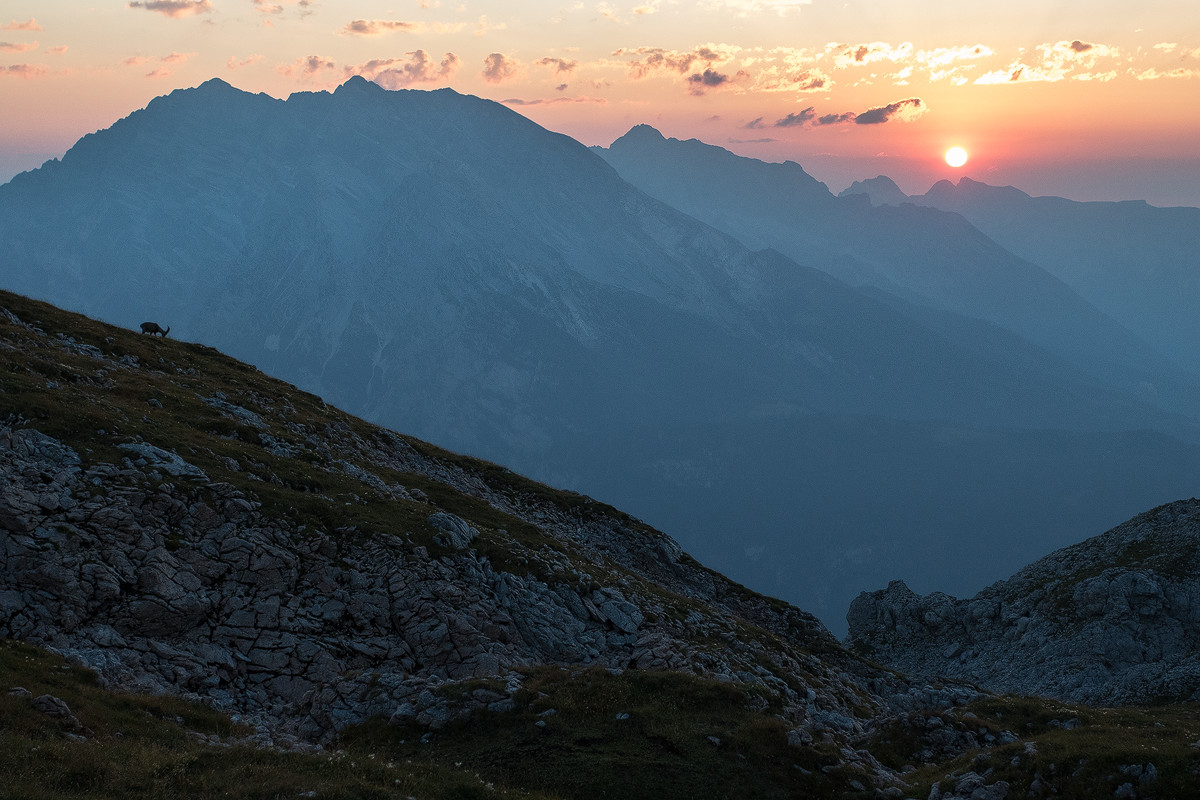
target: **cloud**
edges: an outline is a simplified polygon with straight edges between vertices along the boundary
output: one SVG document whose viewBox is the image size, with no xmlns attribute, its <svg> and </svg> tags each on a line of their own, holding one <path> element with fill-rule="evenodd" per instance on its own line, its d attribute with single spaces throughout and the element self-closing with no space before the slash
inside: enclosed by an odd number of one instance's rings
<svg viewBox="0 0 1200 800">
<path fill-rule="evenodd" d="M 710 68 L 706 68 L 702 73 L 695 73 L 689 76 L 687 80 L 690 85 L 689 91 L 693 94 L 704 94 L 709 88 L 716 88 L 728 82 L 730 79 L 728 75 L 720 73 Z"/>
<path fill-rule="evenodd" d="M 743 139 L 738 139 L 730 137 L 726 142 L 733 144 L 747 144 L 752 143 L 756 144 L 763 143 L 773 143 L 779 140 L 771 138 Z"/>
<path fill-rule="evenodd" d="M 1147 69 L 1142 72 L 1135 75 L 1137 81 L 1155 80 L 1164 78 L 1175 79 L 1200 77 L 1200 69 L 1192 69 L 1180 67 L 1165 71 L 1160 71 L 1154 68 Z"/>
<path fill-rule="evenodd" d="M 24 52 L 36 49 L 40 46 L 36 41 L 32 43 L 20 43 L 0 42 L 0 51 L 19 52 Z"/>
<path fill-rule="evenodd" d="M 570 74 L 578 65 L 577 61 L 549 57 L 545 57 L 534 63 L 540 66 L 544 66 L 553 67 L 556 75 L 564 72 Z"/>
<path fill-rule="evenodd" d="M 293 3 L 300 7 L 300 17 L 306 17 L 314 13 L 310 8 L 314 0 L 253 0 L 254 5 L 259 12 L 264 14 L 279 15 L 283 13 L 285 3 Z"/>
<path fill-rule="evenodd" d="M 873 42 L 854 45 L 829 45 L 826 50 L 832 54 L 835 67 L 841 69 L 857 66 L 862 66 L 882 61 L 900 62 L 911 58 L 915 50 L 911 42 L 905 42 L 895 47 L 883 42 Z"/>
<path fill-rule="evenodd" d="M 70 46 L 64 45 L 60 45 L 58 46 L 50 47 L 45 51 L 49 54 L 53 54 L 58 55 L 63 54 L 67 52 Z"/>
<path fill-rule="evenodd" d="M 564 91 L 568 88 L 568 84 L 564 83 L 556 86 L 555 90 L 560 92 Z"/>
<path fill-rule="evenodd" d="M 461 63 L 459 57 L 453 53 L 445 53 L 440 62 L 435 62 L 425 50 L 418 50 L 404 54 L 405 58 L 379 59 L 373 60 L 361 65 L 345 67 L 345 76 L 359 75 L 374 81 L 385 89 L 396 90 L 417 84 L 438 82 L 451 76 Z"/>
<path fill-rule="evenodd" d="M 811 4 L 813 0 L 716 0 L 716 2 L 709 4 L 734 10 L 738 16 L 748 16 L 760 14 L 766 12 L 774 12 L 780 16 L 800 9 Z"/>
<path fill-rule="evenodd" d="M 187 60 L 196 55 L 196 53 L 183 53 L 173 52 L 168 55 L 160 58 L 160 61 L 167 64 L 172 64 L 185 63 Z"/>
<path fill-rule="evenodd" d="M 17 20 L 13 20 L 6 24 L 0 27 L 0 30 L 9 31 L 43 31 L 42 27 L 33 17 L 28 20 L 23 22 Z"/>
<path fill-rule="evenodd" d="M 608 101 L 604 98 L 585 97 L 558 97 L 554 98 L 525 100 L 516 98 L 511 98 L 499 101 L 506 105 L 527 106 L 546 105 L 569 104 L 592 104 L 605 105 Z"/>
<path fill-rule="evenodd" d="M 481 37 L 492 31 L 504 30 L 508 27 L 506 23 L 499 23 L 494 25 L 489 23 L 487 15 L 483 15 L 478 20 L 476 24 L 476 28 L 473 35 Z"/>
<path fill-rule="evenodd" d="M 810 106 L 797 113 L 790 113 L 775 122 L 773 127 L 792 127 L 804 125 L 815 117 L 815 109 Z"/>
<path fill-rule="evenodd" d="M 139 8 L 160 13 L 173 18 L 178 18 L 194 14 L 206 13 L 212 10 L 211 0 L 146 0 L 142 2 L 136 1 L 127 3 L 129 8 Z"/>
<path fill-rule="evenodd" d="M 49 69 L 41 65 L 27 64 L 23 63 L 4 66 L 0 67 L 0 75 L 4 75 L 29 79 L 39 78 L 49 73 Z"/>
<path fill-rule="evenodd" d="M 839 114 L 835 113 L 826 114 L 819 117 L 814 121 L 814 125 L 819 126 L 827 126 L 854 122 L 857 116 L 854 112 L 844 112 Z"/>
<path fill-rule="evenodd" d="M 425 26 L 421 23 L 387 20 L 372 20 L 358 19 L 350 22 L 341 30 L 343 34 L 353 35 L 372 36 L 395 32 L 422 32 Z"/>
<path fill-rule="evenodd" d="M 234 70 L 246 67 L 262 61 L 265 57 L 260 54 L 255 54 L 243 59 L 239 60 L 235 57 L 230 57 L 227 61 L 226 65 L 229 70 Z"/>
<path fill-rule="evenodd" d="M 486 57 L 481 75 L 488 83 L 499 83 L 515 75 L 519 69 L 519 64 L 514 60 L 500 53 L 493 52 Z"/>
<path fill-rule="evenodd" d="M 280 65 L 276 67 L 277 72 L 286 77 L 297 76 L 301 78 L 310 78 L 322 72 L 337 69 L 336 61 L 316 54 L 295 59 L 291 64 Z"/>
<path fill-rule="evenodd" d="M 745 129 L 750 130 L 758 130 L 767 127 L 763 122 L 764 118 L 760 116 L 750 121 L 741 127 Z M 715 118 L 719 120 L 719 117 Z"/>
<path fill-rule="evenodd" d="M 632 13 L 635 15 L 650 15 L 658 12 L 658 7 L 661 0 L 650 0 L 649 3 L 633 8 Z"/>
<path fill-rule="evenodd" d="M 799 69 L 787 66 L 772 65 L 759 70 L 755 77 L 752 89 L 754 91 L 800 93 L 810 93 L 824 90 L 832 86 L 832 81 L 829 76 L 817 69 L 811 68 Z"/>
<path fill-rule="evenodd" d="M 701 46 L 689 51 L 677 51 L 655 48 L 618 49 L 612 53 L 617 57 L 636 57 L 627 64 L 630 77 L 634 80 L 645 78 L 657 72 L 677 73 L 686 76 L 685 84 L 692 95 L 703 95 L 710 89 L 717 88 L 733 80 L 729 75 L 718 71 L 714 66 L 732 60 L 741 48 L 733 46 L 709 44 Z M 747 75 L 739 70 L 735 78 L 744 79 Z"/>
<path fill-rule="evenodd" d="M 1109 72 L 1090 73 L 1102 59 L 1117 59 L 1122 54 L 1118 48 L 1102 44 L 1086 43 L 1076 40 L 1069 42 L 1064 40 L 1053 43 L 1045 43 L 1038 47 L 1034 56 L 1027 61 L 1019 60 L 1012 62 L 1008 67 L 991 71 L 977 78 L 975 84 L 991 84 L 1049 82 L 1057 82 L 1070 78 L 1078 80 L 1105 80 Z"/>
<path fill-rule="evenodd" d="M 870 109 L 855 116 L 854 123 L 861 125 L 885 123 L 894 118 L 904 121 L 910 121 L 924 114 L 928 109 L 927 105 L 919 98 L 908 98 L 885 106 Z"/>
</svg>

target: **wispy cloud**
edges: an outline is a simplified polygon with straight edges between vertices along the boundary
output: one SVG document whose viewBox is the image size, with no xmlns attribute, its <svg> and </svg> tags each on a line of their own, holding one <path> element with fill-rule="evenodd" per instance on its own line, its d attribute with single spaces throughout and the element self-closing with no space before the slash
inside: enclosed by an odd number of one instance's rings
<svg viewBox="0 0 1200 800">
<path fill-rule="evenodd" d="M 39 43 L 35 41 L 31 43 L 20 43 L 0 42 L 0 51 L 15 52 L 25 52 L 39 48 Z"/>
<path fill-rule="evenodd" d="M 919 98 L 914 97 L 895 102 L 884 106 L 870 109 L 855 116 L 853 120 L 855 124 L 863 125 L 870 124 L 880 124 L 896 119 L 903 121 L 911 121 L 925 114 L 928 110 L 928 106 Z"/>
<path fill-rule="evenodd" d="M 408 32 L 413 33 L 422 32 L 425 28 L 424 23 L 388 20 L 372 20 L 358 19 L 350 22 L 342 29 L 342 33 L 351 35 L 372 36 L 396 32 Z"/>
<path fill-rule="evenodd" d="M 551 57 L 544 57 L 535 62 L 539 66 L 545 66 L 553 68 L 555 75 L 565 73 L 570 74 L 578 65 L 577 61 Z"/>
<path fill-rule="evenodd" d="M 1056 82 L 1068 79 L 1085 80 L 1106 79 L 1116 75 L 1111 69 L 1098 72 L 1090 72 L 1103 60 L 1111 60 L 1114 64 L 1121 53 L 1117 47 L 1075 40 L 1069 41 L 1064 40 L 1040 45 L 1030 57 L 1016 60 L 1003 69 L 992 70 L 976 79 L 974 83 L 983 85 L 1013 83 Z"/>
<path fill-rule="evenodd" d="M 816 117 L 815 108 L 810 106 L 797 113 L 790 113 L 775 122 L 773 127 L 794 127 L 806 124 Z"/>
<path fill-rule="evenodd" d="M 194 57 L 196 53 L 185 53 L 173 52 L 164 56 L 152 57 L 137 55 L 128 57 L 121 62 L 123 66 L 134 67 L 141 66 L 148 63 L 157 63 L 158 65 L 144 76 L 148 78 L 160 78 L 169 76 L 173 73 L 172 66 L 185 63 L 189 59 Z"/>
<path fill-rule="evenodd" d="M 377 59 L 355 66 L 349 66 L 344 69 L 345 76 L 359 75 L 374 81 L 384 88 L 394 90 L 425 83 L 436 83 L 447 79 L 452 76 L 460 64 L 460 58 L 454 53 L 445 53 L 441 61 L 436 61 L 424 50 L 418 50 L 404 54 L 404 58 Z"/>
<path fill-rule="evenodd" d="M 317 55 L 310 55 L 303 57 L 299 57 L 289 64 L 278 65 L 276 69 L 278 73 L 286 77 L 298 77 L 302 79 L 316 78 L 320 75 L 337 69 L 337 63 L 332 59 Z"/>
<path fill-rule="evenodd" d="M 1150 68 L 1135 74 L 1137 80 L 1142 81 L 1162 79 L 1178 79 L 1195 78 L 1200 77 L 1200 69 L 1181 67 L 1172 69 L 1159 71 L 1161 70 Z"/>
<path fill-rule="evenodd" d="M 265 56 L 259 54 L 255 54 L 243 59 L 239 59 L 235 57 L 230 57 L 226 63 L 227 69 L 232 70 L 240 69 L 260 62 L 264 60 Z"/>
<path fill-rule="evenodd" d="M 608 103 L 607 99 L 583 96 L 581 97 L 564 97 L 528 99 L 511 98 L 499 101 L 506 105 L 527 106 L 570 104 L 589 104 L 604 105 Z"/>
<path fill-rule="evenodd" d="M 630 49 L 622 48 L 612 52 L 613 57 L 623 58 L 634 57 L 627 65 L 630 76 L 635 80 L 645 78 L 658 71 L 674 72 L 685 75 L 693 71 L 693 66 L 697 70 L 726 62 L 733 58 L 740 49 L 733 45 L 702 45 L 690 51 L 679 51 L 660 48 L 639 47 Z"/>
<path fill-rule="evenodd" d="M 66 45 L 60 45 L 58 46 L 50 47 L 46 49 L 45 53 L 56 55 L 60 55 L 68 52 L 69 47 Z"/>
<path fill-rule="evenodd" d="M 22 63 L 4 66 L 0 66 L 0 75 L 30 79 L 40 78 L 50 73 L 46 66 Z"/>
<path fill-rule="evenodd" d="M 6 24 L 0 27 L 0 30 L 9 31 L 43 31 L 42 27 L 33 17 L 26 21 L 13 20 Z"/>
<path fill-rule="evenodd" d="M 148 0 L 140 1 L 128 2 L 128 8 L 137 8 L 155 12 L 174 18 L 179 18 L 195 14 L 208 13 L 212 7 L 211 0 Z"/>
<path fill-rule="evenodd" d="M 495 52 L 488 55 L 485 59 L 481 75 L 488 83 L 499 83 L 516 75 L 520 67 L 519 63 L 501 53 Z"/>
<path fill-rule="evenodd" d="M 739 16 L 747 16 L 761 14 L 765 12 L 773 12 L 781 16 L 791 12 L 797 11 L 811 4 L 813 0 L 715 0 L 707 4 L 711 7 L 715 6 L 733 10 Z"/>
<path fill-rule="evenodd" d="M 851 112 L 830 113 L 822 115 L 817 114 L 815 107 L 809 106 L 798 112 L 792 112 L 774 122 L 770 127 L 785 128 L 819 127 L 844 124 L 857 124 L 862 125 L 881 124 L 892 120 L 905 121 L 912 121 L 927 112 L 929 106 L 920 98 L 912 97 L 883 106 L 869 109 L 861 113 Z M 743 128 L 756 130 L 768 127 L 762 116 L 745 124 Z"/>
</svg>

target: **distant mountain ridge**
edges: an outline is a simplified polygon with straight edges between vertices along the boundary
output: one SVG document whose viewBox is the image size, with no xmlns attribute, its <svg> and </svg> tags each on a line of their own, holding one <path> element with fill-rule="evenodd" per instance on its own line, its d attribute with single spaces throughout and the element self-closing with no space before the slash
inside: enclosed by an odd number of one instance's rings
<svg viewBox="0 0 1200 800">
<path fill-rule="evenodd" d="M 149 318 L 172 326 L 172 338 L 203 340 L 365 417 L 621 505 L 671 532 L 694 554 L 738 580 L 805 605 L 836 629 L 853 594 L 899 574 L 914 581 L 959 580 L 945 589 L 961 591 L 1136 511 L 1185 494 L 1200 477 L 1200 450 L 1187 420 L 1113 387 L 1005 329 L 869 288 L 860 290 L 771 250 L 756 250 L 631 186 L 594 152 L 491 102 L 445 90 L 392 92 L 354 78 L 333 92 L 297 93 L 284 101 L 240 91 L 218 80 L 174 92 L 76 145 L 64 158 L 0 186 L 0 239 L 6 246 L 5 286 L 132 327 Z M 986 243 L 960 216 L 916 208 L 919 217 L 934 216 Z M 928 554 L 959 555 L 968 566 L 947 577 Z M 810 177 L 802 191 L 829 194 Z M 867 209 L 863 200 L 834 206 Z"/>
<path fill-rule="evenodd" d="M 956 185 L 943 179 L 923 195 L 905 196 L 890 180 L 882 176 L 852 185 L 841 195 L 868 194 L 875 205 L 909 202 L 961 214 L 1005 248 L 1049 270 L 1106 313 L 1159 348 L 1164 353 L 1194 373 L 1200 373 L 1200 320 L 1195 312 L 1200 303 L 1200 208 L 1157 208 L 1140 201 L 1110 202 L 1078 202 L 1056 197 L 1033 197 L 1013 187 L 995 187 L 963 176 Z"/>
<path fill-rule="evenodd" d="M 771 247 L 801 263 L 818 267 L 851 284 L 876 287 L 909 300 L 1000 325 L 1129 394 L 1142 395 L 1147 384 L 1162 385 L 1162 397 L 1169 406 L 1193 416 L 1200 412 L 1200 384 L 1126 329 L 1096 309 L 1050 272 L 1005 250 L 960 215 L 908 205 L 873 205 L 852 194 L 834 195 L 794 163 L 774 164 L 734 155 L 725 149 L 693 140 L 668 139 L 649 126 L 637 126 L 606 148 L 594 148 L 627 180 L 652 195 L 732 235 L 751 247 Z M 877 190 L 896 200 L 899 187 L 880 185 Z"/>
</svg>

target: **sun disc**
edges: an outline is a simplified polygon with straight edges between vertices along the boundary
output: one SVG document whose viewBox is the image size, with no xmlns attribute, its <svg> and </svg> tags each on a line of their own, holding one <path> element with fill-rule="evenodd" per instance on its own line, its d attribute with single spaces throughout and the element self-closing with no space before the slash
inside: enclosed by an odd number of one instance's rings
<svg viewBox="0 0 1200 800">
<path fill-rule="evenodd" d="M 946 151 L 944 157 L 947 164 L 953 167 L 961 167 L 968 161 L 968 155 L 965 149 L 956 146 L 951 148 Z"/>
</svg>

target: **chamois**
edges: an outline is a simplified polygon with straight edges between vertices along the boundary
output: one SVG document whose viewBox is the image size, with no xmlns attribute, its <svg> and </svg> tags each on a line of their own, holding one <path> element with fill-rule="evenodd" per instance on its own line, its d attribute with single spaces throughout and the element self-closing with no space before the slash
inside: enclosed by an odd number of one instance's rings
<svg viewBox="0 0 1200 800">
<path fill-rule="evenodd" d="M 142 334 L 148 333 L 152 335 L 156 334 L 164 337 L 170 332 L 170 325 L 165 330 L 156 323 L 154 322 L 143 322 L 140 326 Z"/>
</svg>

